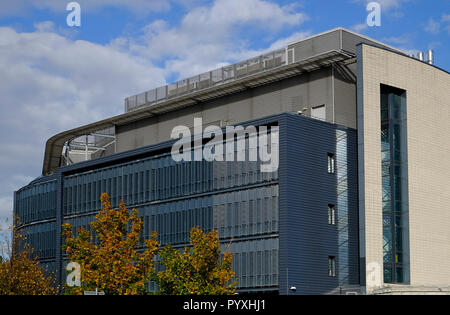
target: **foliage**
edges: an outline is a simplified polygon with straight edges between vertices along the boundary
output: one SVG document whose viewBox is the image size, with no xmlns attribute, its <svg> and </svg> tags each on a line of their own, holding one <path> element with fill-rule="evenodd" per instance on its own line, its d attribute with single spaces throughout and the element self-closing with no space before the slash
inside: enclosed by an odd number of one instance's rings
<svg viewBox="0 0 450 315">
<path fill-rule="evenodd" d="M 78 229 L 78 236 L 73 236 L 72 227 L 68 224 L 63 224 L 63 235 L 65 242 L 63 249 L 68 255 L 68 261 L 77 262 L 81 268 L 81 287 L 65 287 L 65 293 L 81 295 L 86 290 L 93 291 L 97 289 L 108 295 L 115 295 L 148 294 L 148 281 L 152 279 L 158 283 L 161 294 L 180 295 L 190 294 L 203 295 L 216 295 L 235 294 L 236 281 L 231 282 L 235 274 L 232 268 L 232 255 L 226 251 L 222 254 L 217 230 L 206 234 L 199 228 L 192 228 L 190 235 L 190 242 L 192 246 L 180 251 L 168 244 L 163 250 L 158 250 L 160 244 L 156 241 L 157 236 L 155 231 L 149 240 L 143 241 L 140 237 L 143 227 L 142 221 L 138 216 L 137 210 L 129 211 L 122 201 L 117 211 L 111 207 L 108 194 L 104 193 L 101 197 L 103 207 L 97 215 L 95 221 L 90 224 L 99 242 L 93 242 L 91 233 L 83 228 Z M 157 254 L 163 270 L 155 273 L 154 259 Z M 144 242 L 145 246 L 142 252 L 138 251 L 140 242 Z"/>
<path fill-rule="evenodd" d="M 8 229 L 12 238 L 2 237 L 2 248 L 0 264 L 0 295 L 52 295 L 57 294 L 58 288 L 54 286 L 54 279 L 53 275 L 49 274 L 39 265 L 38 258 L 34 255 L 32 250 L 24 237 L 18 230 L 12 226 Z M 3 237 L 7 234 L 3 231 Z"/>
<path fill-rule="evenodd" d="M 122 201 L 118 210 L 112 209 L 108 194 L 101 194 L 102 208 L 96 216 L 96 221 L 91 222 L 92 229 L 98 239 L 97 243 L 93 242 L 91 234 L 85 228 L 79 228 L 77 237 L 72 235 L 72 228 L 70 224 L 63 224 L 63 235 L 65 242 L 63 249 L 67 252 L 69 261 L 77 262 L 81 267 L 81 273 L 82 287 L 65 287 L 65 293 L 80 295 L 86 290 L 94 291 L 96 288 L 108 295 L 131 295 L 148 293 L 147 284 L 154 271 L 153 258 L 160 244 L 156 240 L 156 233 L 153 233 L 151 239 L 144 241 L 144 252 L 138 252 L 141 240 L 140 235 L 143 228 L 143 222 L 139 217 L 136 209 L 129 211 Z"/>
<path fill-rule="evenodd" d="M 156 281 L 160 288 L 162 294 L 177 295 L 230 295 L 235 293 L 236 281 L 230 282 L 235 274 L 232 268 L 232 254 L 225 251 L 221 259 L 221 253 L 219 239 L 217 231 L 212 231 L 206 235 L 200 228 L 192 228 L 190 236 L 191 247 L 186 247 L 183 252 L 176 249 L 169 245 L 164 248 L 160 253 L 160 262 L 164 269 L 156 274 Z"/>
</svg>

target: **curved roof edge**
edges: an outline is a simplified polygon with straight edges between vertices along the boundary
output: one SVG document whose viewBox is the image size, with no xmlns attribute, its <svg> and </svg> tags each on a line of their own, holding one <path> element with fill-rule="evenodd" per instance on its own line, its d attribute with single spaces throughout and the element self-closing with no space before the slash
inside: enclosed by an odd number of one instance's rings
<svg viewBox="0 0 450 315">
<path fill-rule="evenodd" d="M 66 141 L 100 130 L 122 125 L 160 114 L 189 106 L 225 95 L 234 93 L 280 80 L 331 65 L 333 63 L 350 59 L 355 57 L 341 51 L 332 50 L 285 66 L 227 83 L 219 86 L 215 86 L 190 94 L 172 99 L 162 103 L 142 108 L 70 130 L 62 132 L 50 138 L 46 143 L 43 165 L 42 175 L 48 175 L 54 173 L 60 165 L 61 161 L 61 153 Z"/>
</svg>

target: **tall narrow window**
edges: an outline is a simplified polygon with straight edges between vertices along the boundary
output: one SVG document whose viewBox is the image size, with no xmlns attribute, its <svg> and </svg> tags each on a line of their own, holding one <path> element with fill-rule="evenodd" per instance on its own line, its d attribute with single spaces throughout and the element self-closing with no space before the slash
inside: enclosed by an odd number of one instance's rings
<svg viewBox="0 0 450 315">
<path fill-rule="evenodd" d="M 335 172 L 335 155 L 331 153 L 328 153 L 328 173 L 330 174 L 334 174 Z"/>
<path fill-rule="evenodd" d="M 334 256 L 329 256 L 328 259 L 328 275 L 331 277 L 335 277 L 336 275 L 336 260 Z"/>
<path fill-rule="evenodd" d="M 409 283 L 409 258 L 408 207 L 408 171 L 407 148 L 406 107 L 406 92 L 397 88 L 381 85 L 381 135 L 382 199 L 383 227 L 383 267 L 385 283 Z"/>
<path fill-rule="evenodd" d="M 328 224 L 331 225 L 335 225 L 335 206 L 330 204 L 328 206 Z"/>
</svg>

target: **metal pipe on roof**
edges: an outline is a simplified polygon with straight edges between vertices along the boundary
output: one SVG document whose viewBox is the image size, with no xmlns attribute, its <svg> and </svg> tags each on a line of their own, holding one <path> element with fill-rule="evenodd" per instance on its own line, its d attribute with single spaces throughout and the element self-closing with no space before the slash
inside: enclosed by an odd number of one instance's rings
<svg viewBox="0 0 450 315">
<path fill-rule="evenodd" d="M 424 61 L 424 53 L 422 52 L 418 52 L 417 54 L 417 58 L 421 61 Z"/>
<path fill-rule="evenodd" d="M 431 65 L 435 64 L 434 63 L 434 54 L 433 50 L 429 49 L 427 52 L 427 63 Z"/>
</svg>

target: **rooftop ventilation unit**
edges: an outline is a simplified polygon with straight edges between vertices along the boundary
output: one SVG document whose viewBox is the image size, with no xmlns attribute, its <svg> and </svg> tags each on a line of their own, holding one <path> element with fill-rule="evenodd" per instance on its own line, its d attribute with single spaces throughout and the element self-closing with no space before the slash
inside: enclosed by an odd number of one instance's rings
<svg viewBox="0 0 450 315">
<path fill-rule="evenodd" d="M 427 63 L 431 65 L 435 64 L 434 63 L 434 54 L 433 49 L 432 51 L 431 49 L 427 51 Z"/>
<path fill-rule="evenodd" d="M 415 58 L 423 62 L 425 62 L 431 65 L 435 64 L 434 63 L 434 51 L 430 49 L 426 52 L 426 61 L 425 58 L 425 53 L 423 52 L 418 52 L 416 57 L 414 54 L 411 54 L 410 57 Z"/>
<path fill-rule="evenodd" d="M 417 59 L 421 61 L 424 61 L 424 53 L 422 52 L 418 52 L 417 55 Z"/>
</svg>

